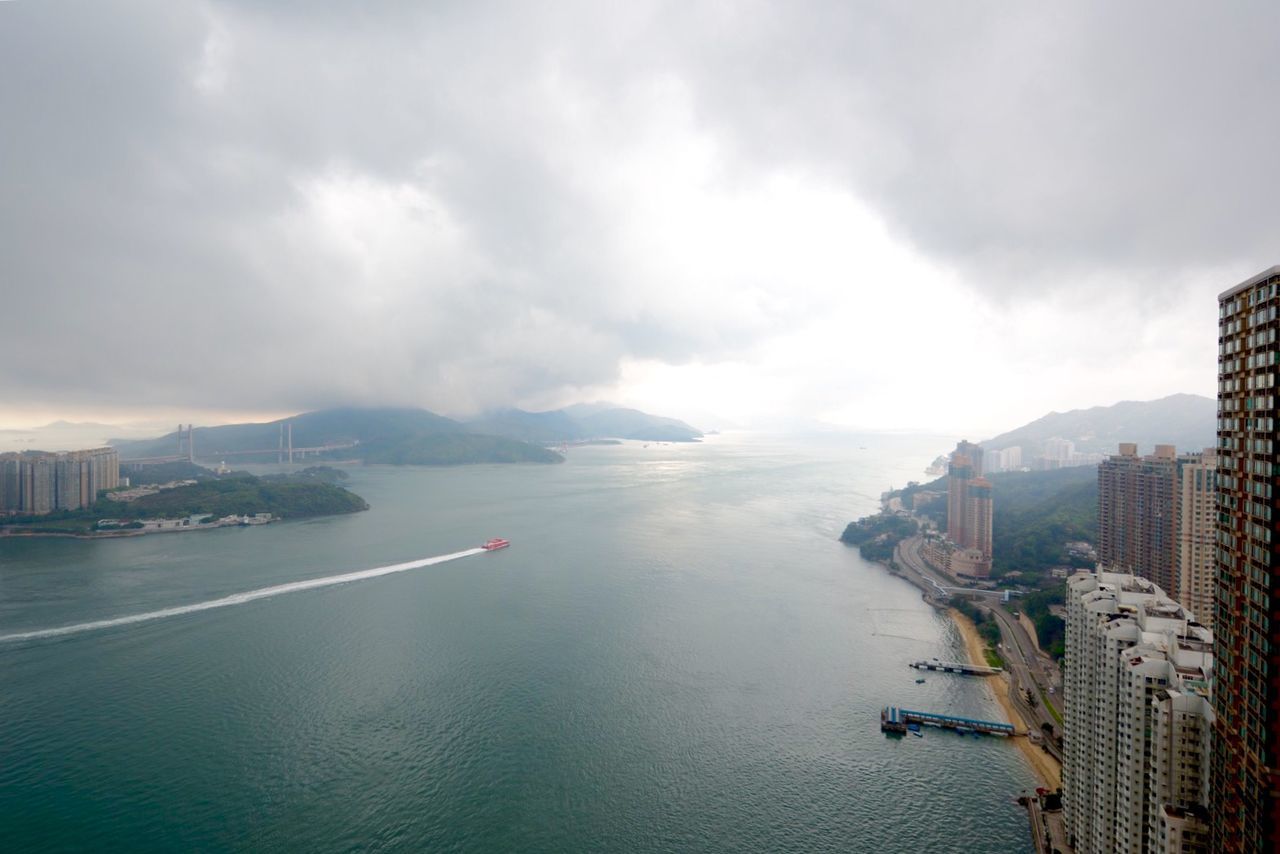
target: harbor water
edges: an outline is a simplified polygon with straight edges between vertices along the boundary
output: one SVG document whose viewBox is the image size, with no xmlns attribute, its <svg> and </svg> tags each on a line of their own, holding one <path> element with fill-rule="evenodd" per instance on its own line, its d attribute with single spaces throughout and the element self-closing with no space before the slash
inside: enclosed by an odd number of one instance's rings
<svg viewBox="0 0 1280 854">
<path fill-rule="evenodd" d="M 876 510 L 880 491 L 916 478 L 949 438 L 910 436 L 775 437 L 733 433 L 698 443 L 571 447 L 562 466 L 352 467 L 347 485 L 372 505 L 367 513 L 255 527 L 106 540 L 0 539 L 0 635 L 21 636 L 0 642 L 0 829 L 6 850 L 519 851 L 1030 852 L 1026 815 L 1012 799 L 1036 783 L 1016 748 L 1005 740 L 927 731 L 924 738 L 888 738 L 880 732 L 879 710 L 888 705 L 1000 720 L 984 680 L 931 672 L 923 684 L 908 663 L 921 658 L 965 659 L 957 630 L 910 586 L 836 541 L 846 521 Z M 453 559 L 330 582 L 337 577 L 447 555 Z M 513 541 L 507 550 L 461 554 L 498 535 Z"/>
</svg>

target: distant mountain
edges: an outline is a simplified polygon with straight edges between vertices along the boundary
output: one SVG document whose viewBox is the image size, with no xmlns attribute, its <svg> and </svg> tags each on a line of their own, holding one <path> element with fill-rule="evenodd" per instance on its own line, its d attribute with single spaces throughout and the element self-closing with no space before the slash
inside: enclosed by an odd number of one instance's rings
<svg viewBox="0 0 1280 854">
<path fill-rule="evenodd" d="M 606 438 L 651 441 L 695 441 L 703 436 L 699 430 L 679 420 L 651 415 L 637 410 L 618 407 L 607 404 L 579 404 L 564 409 L 545 412 L 529 412 L 517 409 L 498 410 L 468 421 L 467 426 L 476 431 L 531 442 L 548 443 Z"/>
<path fill-rule="evenodd" d="M 1215 444 L 1216 402 L 1211 398 L 1190 394 L 1176 394 L 1152 401 L 1124 401 L 1111 406 L 1101 406 L 1062 413 L 1054 412 L 1023 426 L 979 443 L 985 448 L 998 450 L 1014 446 L 1022 446 L 1025 460 L 1027 454 L 1040 448 L 1045 440 L 1056 437 L 1071 440 L 1080 453 L 1115 453 L 1120 442 L 1136 442 L 1140 453 L 1147 453 L 1157 444 L 1174 444 L 1181 450 L 1198 450 Z"/>
<path fill-rule="evenodd" d="M 523 441 L 549 444 L 586 438 L 578 422 L 563 410 L 544 412 L 529 412 L 517 409 L 504 409 L 487 413 L 467 422 L 467 426 L 476 432 L 495 435 Z"/>
<path fill-rule="evenodd" d="M 283 425 L 292 426 L 292 442 L 294 449 L 333 447 L 307 459 L 358 459 L 374 463 L 438 465 L 491 462 L 559 462 L 562 457 L 539 446 L 506 437 L 482 435 L 464 424 L 418 408 L 364 408 L 346 407 L 311 412 L 271 422 L 194 428 L 195 457 L 206 460 L 228 458 L 238 462 L 275 461 Z M 124 459 L 170 456 L 178 453 L 178 433 L 172 432 L 157 439 L 137 441 L 111 440 Z"/>
<path fill-rule="evenodd" d="M 689 425 L 676 419 L 654 416 L 634 409 L 616 408 L 580 416 L 577 420 L 589 434 L 589 438 L 612 438 L 657 441 L 691 441 L 701 438 L 703 434 Z"/>
<path fill-rule="evenodd" d="M 37 449 L 49 451 L 61 451 L 97 447 L 106 444 L 108 436 L 129 432 L 131 428 L 91 422 L 56 421 L 45 425 L 24 429 L 0 428 L 0 451 Z M 134 437 L 146 436 L 147 432 L 133 430 Z"/>
</svg>

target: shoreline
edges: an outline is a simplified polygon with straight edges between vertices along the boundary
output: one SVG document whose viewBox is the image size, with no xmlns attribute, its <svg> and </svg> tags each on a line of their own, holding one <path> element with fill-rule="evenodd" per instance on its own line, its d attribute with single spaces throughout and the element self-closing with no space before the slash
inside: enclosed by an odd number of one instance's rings
<svg viewBox="0 0 1280 854">
<path fill-rule="evenodd" d="M 1014 741 L 1042 785 L 1051 791 L 1061 788 L 1061 768 L 1054 758 L 1026 736 L 1028 726 L 1012 704 L 1010 698 L 1007 672 L 985 678 L 991 686 L 993 695 L 1000 706 L 1007 721 L 1024 734 L 1015 737 Z M 954 608 L 947 608 L 963 639 L 967 654 L 972 664 L 983 665 L 987 664 L 984 653 L 986 646 L 972 621 Z"/>
</svg>

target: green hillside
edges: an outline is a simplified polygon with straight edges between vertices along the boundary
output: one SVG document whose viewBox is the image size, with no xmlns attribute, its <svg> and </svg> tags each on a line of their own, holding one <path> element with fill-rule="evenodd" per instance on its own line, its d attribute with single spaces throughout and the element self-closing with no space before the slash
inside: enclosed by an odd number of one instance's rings
<svg viewBox="0 0 1280 854">
<path fill-rule="evenodd" d="M 1045 575 L 1050 567 L 1072 564 L 1062 544 L 1080 540 L 1097 543 L 1097 469 L 1093 465 L 1038 472 L 1009 472 L 990 475 L 993 498 L 993 576 L 998 577 L 1016 569 L 1032 579 Z M 895 492 L 909 508 L 915 493 L 920 491 L 947 492 L 947 477 L 942 477 L 930 482 L 913 485 Z M 944 496 L 924 506 L 917 514 L 932 521 L 942 531 L 946 525 L 946 502 Z"/>
</svg>

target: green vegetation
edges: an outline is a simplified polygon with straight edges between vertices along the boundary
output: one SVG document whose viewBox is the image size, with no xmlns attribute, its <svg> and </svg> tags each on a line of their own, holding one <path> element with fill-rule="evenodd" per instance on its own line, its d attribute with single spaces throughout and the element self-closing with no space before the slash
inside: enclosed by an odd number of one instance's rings
<svg viewBox="0 0 1280 854">
<path fill-rule="evenodd" d="M 1061 728 L 1065 724 L 1062 715 L 1051 700 L 1048 695 L 1041 691 L 1040 695 L 1043 705 Z"/>
<path fill-rule="evenodd" d="M 107 498 L 94 505 L 94 518 L 173 518 L 207 513 L 216 517 L 262 513 L 268 513 L 281 518 L 297 518 L 353 512 L 368 509 L 368 505 L 359 496 L 332 484 L 317 481 L 269 480 L 248 475 L 236 475 L 163 491 L 126 503 L 114 502 Z"/>
<path fill-rule="evenodd" d="M 141 465 L 122 465 L 120 473 L 122 478 L 128 476 L 131 486 L 159 484 L 182 480 L 211 478 L 217 476 L 213 470 L 187 461 L 178 461 L 166 463 Z"/>
<path fill-rule="evenodd" d="M 848 524 L 839 539 L 848 545 L 858 546 L 862 558 L 871 561 L 887 561 L 891 559 L 898 542 L 917 533 L 918 525 L 912 518 L 886 513 L 880 513 Z"/>
<path fill-rule="evenodd" d="M 74 511 L 57 511 L 43 516 L 8 517 L 3 524 L 17 533 L 48 534 L 83 534 L 95 531 L 97 520 L 106 518 L 132 520 L 124 529 L 141 527 L 140 519 L 177 518 L 195 515 L 223 516 L 268 513 L 277 518 L 288 519 L 356 512 L 368 509 L 367 503 L 360 497 L 339 486 L 311 477 L 261 478 L 242 473 L 224 477 L 203 479 L 194 484 L 161 491 L 130 502 L 114 501 L 108 493 L 90 507 Z"/>
<path fill-rule="evenodd" d="M 261 479 L 269 481 L 295 480 L 304 481 L 330 483 L 337 483 L 349 478 L 348 472 L 329 466 L 311 466 L 298 471 L 285 474 L 277 474 L 263 475 Z"/>
<path fill-rule="evenodd" d="M 1065 553 L 1065 542 L 1081 540 L 1097 542 L 1097 470 L 1090 466 L 1039 472 L 1011 472 L 990 476 L 993 486 L 993 576 L 998 577 L 1016 569 L 1026 576 L 1045 577 L 1051 567 L 1067 565 L 1088 566 Z"/>
<path fill-rule="evenodd" d="M 1027 594 L 1022 600 L 1022 609 L 1035 626 L 1038 642 L 1041 648 L 1056 659 L 1063 657 L 1065 646 L 1065 622 L 1050 612 L 1050 606 L 1065 604 L 1065 582 Z"/>
<path fill-rule="evenodd" d="M 1092 465 L 1039 472 L 1005 472 L 988 476 L 993 486 L 993 577 L 998 578 L 1014 570 L 1022 573 L 1022 582 L 1034 585 L 1054 566 L 1089 566 L 1084 562 L 1065 553 L 1065 543 L 1071 541 L 1095 542 L 1097 534 L 1097 471 Z M 947 478 L 943 477 L 923 484 L 914 483 L 891 494 L 911 506 L 918 491 L 934 491 L 943 495 L 914 513 L 931 521 L 940 529 L 945 529 Z"/>
<path fill-rule="evenodd" d="M 978 606 L 968 599 L 960 598 L 955 598 L 952 603 L 952 607 L 973 622 L 979 635 L 985 643 L 984 656 L 989 666 L 1003 668 L 1005 664 L 997 649 L 1001 639 L 999 624 L 985 609 Z"/>
</svg>

